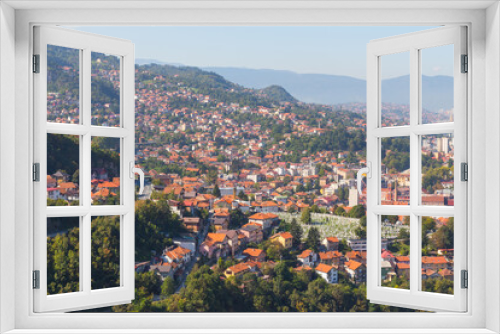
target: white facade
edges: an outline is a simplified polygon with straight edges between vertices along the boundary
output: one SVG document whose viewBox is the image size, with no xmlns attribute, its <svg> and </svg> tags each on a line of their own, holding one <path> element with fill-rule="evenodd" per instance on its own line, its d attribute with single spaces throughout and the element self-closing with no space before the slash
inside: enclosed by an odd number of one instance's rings
<svg viewBox="0 0 500 334">
<path fill-rule="evenodd" d="M 334 268 L 333 268 L 327 273 L 317 270 L 316 271 L 317 274 L 330 284 L 334 284 L 338 283 L 338 270 Z"/>
</svg>

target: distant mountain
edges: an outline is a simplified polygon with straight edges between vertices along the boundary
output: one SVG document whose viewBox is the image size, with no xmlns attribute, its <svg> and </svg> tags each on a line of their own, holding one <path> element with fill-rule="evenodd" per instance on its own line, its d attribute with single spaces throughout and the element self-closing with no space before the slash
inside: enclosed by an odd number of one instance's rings
<svg viewBox="0 0 500 334">
<path fill-rule="evenodd" d="M 136 57 L 135 62 L 137 65 L 154 64 L 164 65 L 165 64 L 176 66 L 185 66 L 185 65 L 178 63 L 171 63 L 158 60 L 154 59 L 146 58 L 137 58 Z"/>
<path fill-rule="evenodd" d="M 366 80 L 345 76 L 314 74 L 301 74 L 290 71 L 280 70 L 212 67 L 202 69 L 214 72 L 233 82 L 249 88 L 262 89 L 269 86 L 278 85 L 282 87 L 297 99 L 304 102 L 324 104 L 335 104 L 355 102 L 366 103 Z M 442 108 L 447 109 L 453 107 L 453 78 L 446 76 L 423 76 L 423 107 L 431 111 L 436 111 Z M 383 102 L 401 104 L 409 104 L 409 76 L 403 76 L 382 81 L 382 96 Z"/>
</svg>

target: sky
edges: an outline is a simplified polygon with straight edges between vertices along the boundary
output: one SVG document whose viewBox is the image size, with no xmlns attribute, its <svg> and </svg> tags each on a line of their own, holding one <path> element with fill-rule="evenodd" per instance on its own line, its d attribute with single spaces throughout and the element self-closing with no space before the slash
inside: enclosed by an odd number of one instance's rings
<svg viewBox="0 0 500 334">
<path fill-rule="evenodd" d="M 147 58 L 170 63 L 201 67 L 239 67 L 257 69 L 289 70 L 299 73 L 308 73 L 342 75 L 365 79 L 366 75 L 366 47 L 370 40 L 430 29 L 435 27 L 409 27 L 395 26 L 385 27 L 299 26 L 289 27 L 267 26 L 226 27 L 200 26 L 192 26 L 106 27 L 70 27 L 73 29 L 130 40 L 135 44 L 136 58 Z M 422 58 L 422 74 L 427 75 L 452 75 L 453 62 L 452 60 L 453 46 L 445 46 L 424 51 Z M 382 79 L 401 76 L 409 74 L 409 57 L 405 54 L 382 57 Z"/>
</svg>

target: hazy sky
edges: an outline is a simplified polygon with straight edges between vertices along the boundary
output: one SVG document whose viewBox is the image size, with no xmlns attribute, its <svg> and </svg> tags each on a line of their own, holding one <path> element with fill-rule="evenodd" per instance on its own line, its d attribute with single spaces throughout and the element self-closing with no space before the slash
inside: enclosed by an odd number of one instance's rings
<svg viewBox="0 0 500 334">
<path fill-rule="evenodd" d="M 300 27 L 193 27 L 179 26 L 177 27 L 74 27 L 79 30 L 131 40 L 135 44 L 136 58 L 148 58 L 171 63 L 202 67 L 241 67 L 259 69 L 270 69 L 289 70 L 300 73 L 311 73 L 344 75 L 359 78 L 366 78 L 366 45 L 371 40 L 429 29 L 433 27 L 322 27 L 318 26 Z M 422 71 L 424 75 L 452 75 L 452 45 L 425 51 L 422 62 Z M 394 55 L 386 61 L 382 60 L 383 78 L 389 78 L 409 74 L 409 60 L 407 56 Z"/>
</svg>

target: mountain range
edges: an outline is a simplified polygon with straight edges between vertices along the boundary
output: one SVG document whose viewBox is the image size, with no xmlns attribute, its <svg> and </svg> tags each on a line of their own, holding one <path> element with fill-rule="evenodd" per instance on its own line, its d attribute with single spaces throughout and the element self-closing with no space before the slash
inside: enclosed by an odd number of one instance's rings
<svg viewBox="0 0 500 334">
<path fill-rule="evenodd" d="M 272 86 L 281 86 L 292 96 L 298 100 L 303 102 L 333 105 L 353 102 L 366 103 L 366 80 L 346 76 L 319 74 L 302 74 L 286 70 L 254 69 L 227 67 L 202 67 L 201 69 L 219 74 L 230 81 L 248 88 L 263 89 Z M 422 76 L 422 98 L 423 108 L 436 112 L 442 109 L 449 109 L 453 107 L 453 78 L 449 76 Z M 409 104 L 409 75 L 382 80 L 382 102 L 398 104 Z M 175 64 L 149 59 L 136 59 L 137 64 L 155 63 L 182 66 L 182 64 Z"/>
</svg>

